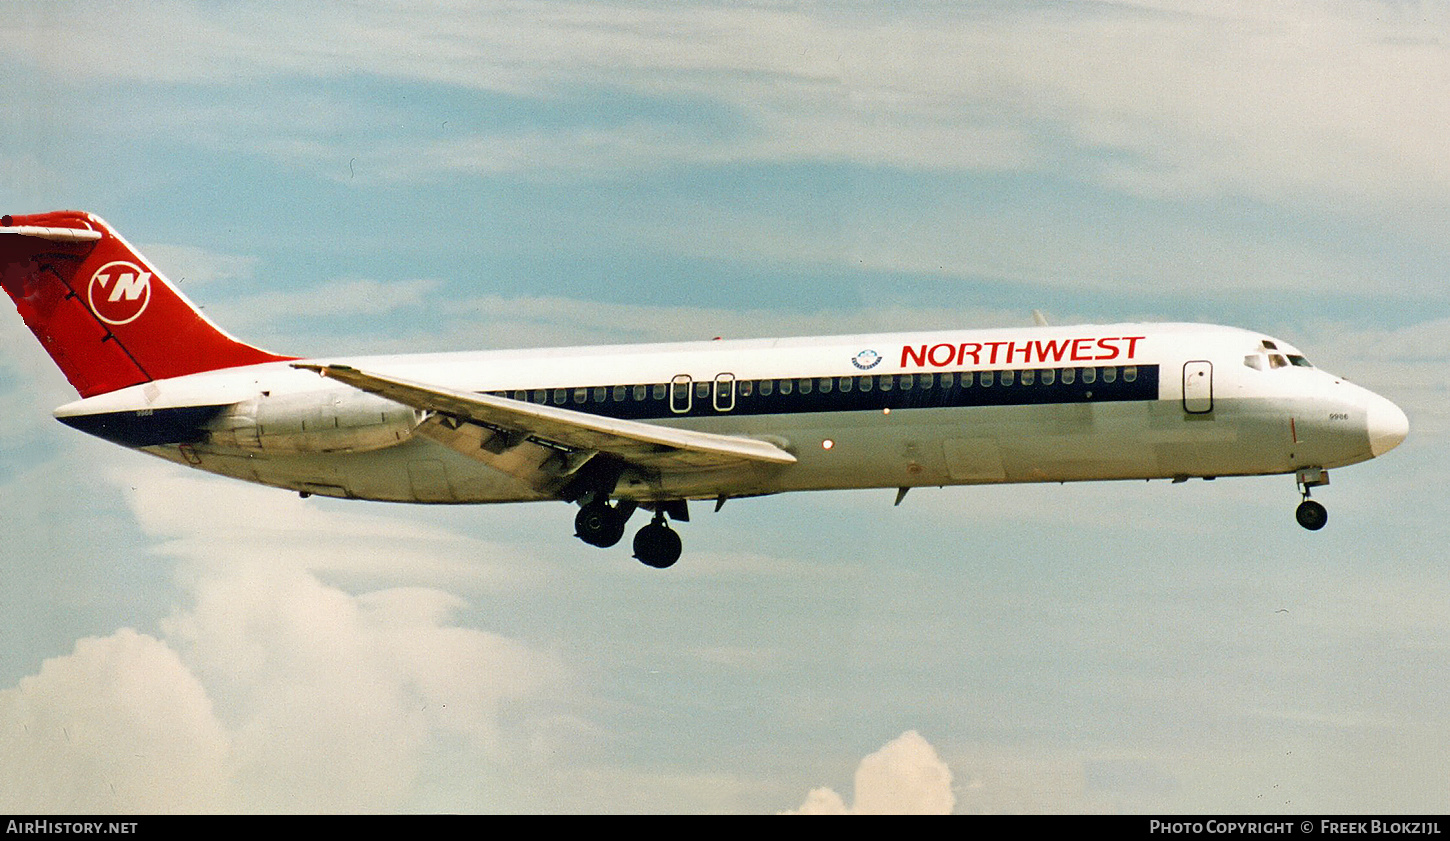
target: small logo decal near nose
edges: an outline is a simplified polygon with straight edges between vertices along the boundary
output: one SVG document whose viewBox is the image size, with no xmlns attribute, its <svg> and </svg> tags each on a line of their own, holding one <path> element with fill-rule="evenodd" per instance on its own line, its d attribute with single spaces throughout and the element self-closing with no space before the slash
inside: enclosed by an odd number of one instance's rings
<svg viewBox="0 0 1450 841">
<path fill-rule="evenodd" d="M 854 366 L 861 370 L 868 370 L 875 367 L 881 360 L 881 356 L 876 351 L 867 349 L 860 352 L 851 359 Z"/>
<path fill-rule="evenodd" d="M 124 261 L 114 261 L 103 266 L 94 273 L 88 284 L 87 297 L 90 308 L 97 317 L 108 324 L 119 326 L 132 322 L 141 315 L 149 304 L 151 273 L 130 262 Z"/>
</svg>

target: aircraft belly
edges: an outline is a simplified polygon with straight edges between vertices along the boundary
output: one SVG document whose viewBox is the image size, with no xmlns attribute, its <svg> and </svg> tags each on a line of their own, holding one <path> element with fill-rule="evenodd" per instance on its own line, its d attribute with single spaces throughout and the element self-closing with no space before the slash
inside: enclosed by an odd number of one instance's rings
<svg viewBox="0 0 1450 841">
<path fill-rule="evenodd" d="M 379 501 L 439 503 L 488 503 L 534 501 L 549 498 L 514 478 L 461 455 L 444 446 L 422 439 L 415 439 L 390 448 L 361 453 L 269 454 L 204 446 L 147 448 L 148 452 L 174 462 L 221 475 L 309 494 Z"/>
<path fill-rule="evenodd" d="M 781 471 L 772 490 L 790 490 L 1057 481 L 1093 478 L 1138 478 L 1159 475 L 1156 450 L 1146 444 L 1153 409 L 1144 405 L 1070 405 L 1054 406 L 1008 406 L 898 411 L 890 414 L 867 412 L 769 418 L 771 433 L 790 442 L 799 463 Z M 747 425 L 726 425 L 714 418 L 716 425 L 708 429 L 725 434 L 753 434 Z"/>
<path fill-rule="evenodd" d="M 767 434 L 790 441 L 799 463 L 778 472 L 761 492 L 876 487 L 1167 478 L 1183 475 L 1229 475 L 1279 473 L 1293 470 L 1287 447 L 1288 425 L 1281 408 L 1261 402 L 1220 399 L 1210 416 L 1186 416 L 1177 400 L 1136 403 L 1005 406 L 806 415 L 761 419 L 709 419 L 691 426 L 723 434 Z M 678 491 L 710 495 L 703 482 L 699 488 L 677 484 Z"/>
</svg>

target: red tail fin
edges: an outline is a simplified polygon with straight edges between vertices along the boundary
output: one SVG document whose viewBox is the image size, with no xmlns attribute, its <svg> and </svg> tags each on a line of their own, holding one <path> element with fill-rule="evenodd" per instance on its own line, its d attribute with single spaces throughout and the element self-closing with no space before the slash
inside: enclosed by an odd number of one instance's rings
<svg viewBox="0 0 1450 841">
<path fill-rule="evenodd" d="M 100 218 L 80 211 L 57 212 L 0 218 L 0 281 L 25 321 L 78 392 L 85 398 L 140 383 L 216 369 L 291 359 L 266 352 L 232 338 L 206 318 L 150 264 Z"/>
</svg>

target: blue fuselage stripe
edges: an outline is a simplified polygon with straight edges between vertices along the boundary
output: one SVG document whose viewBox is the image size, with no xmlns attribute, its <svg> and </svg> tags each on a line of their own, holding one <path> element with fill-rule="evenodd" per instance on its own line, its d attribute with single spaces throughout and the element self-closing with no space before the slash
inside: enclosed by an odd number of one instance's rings
<svg viewBox="0 0 1450 841">
<path fill-rule="evenodd" d="M 728 415 L 763 415 L 1060 404 L 1157 400 L 1159 391 L 1159 366 L 1147 365 L 1130 367 L 958 372 L 939 374 L 890 375 L 739 381 L 702 381 L 487 392 L 498 396 L 563 407 L 591 414 L 631 420 L 713 417 Z"/>
</svg>

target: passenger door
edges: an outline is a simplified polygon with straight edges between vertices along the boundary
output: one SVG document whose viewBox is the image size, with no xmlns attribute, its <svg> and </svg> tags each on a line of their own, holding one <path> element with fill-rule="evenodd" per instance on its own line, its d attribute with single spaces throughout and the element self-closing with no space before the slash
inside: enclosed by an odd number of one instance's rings
<svg viewBox="0 0 1450 841">
<path fill-rule="evenodd" d="M 1186 362 L 1183 371 L 1183 410 L 1190 414 L 1207 414 L 1213 410 L 1213 394 L 1212 363 L 1204 360 Z"/>
</svg>

